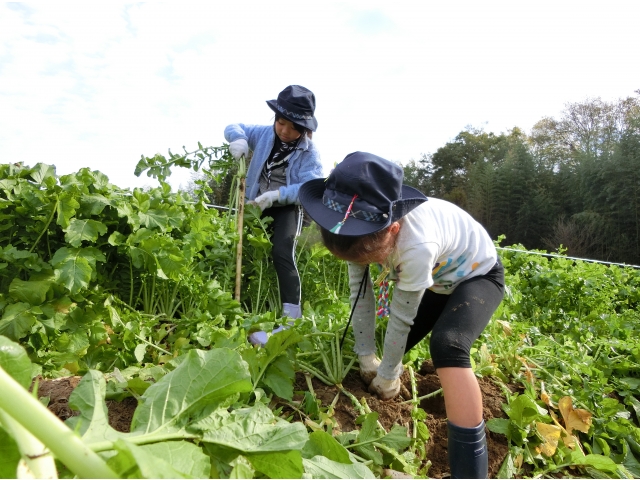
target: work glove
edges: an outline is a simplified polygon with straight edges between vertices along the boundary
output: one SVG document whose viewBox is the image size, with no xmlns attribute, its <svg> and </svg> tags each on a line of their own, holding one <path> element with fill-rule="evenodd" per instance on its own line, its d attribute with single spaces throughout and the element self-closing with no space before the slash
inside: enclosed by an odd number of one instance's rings
<svg viewBox="0 0 640 480">
<path fill-rule="evenodd" d="M 244 139 L 239 139 L 234 141 L 229 144 L 229 150 L 234 159 L 239 160 L 243 155 L 246 159 L 248 157 L 249 149 L 247 141 Z"/>
<path fill-rule="evenodd" d="M 263 211 L 266 209 L 271 207 L 275 201 L 279 200 L 279 190 L 275 190 L 273 191 L 269 191 L 257 197 L 253 202 L 255 204 Z"/>
<path fill-rule="evenodd" d="M 376 394 L 380 399 L 384 400 L 388 400 L 394 398 L 400 391 L 401 383 L 399 378 L 389 380 L 379 376 L 376 376 L 371 383 L 369 387 L 369 392 Z"/>
<path fill-rule="evenodd" d="M 381 362 L 374 353 L 367 355 L 359 355 L 358 358 L 360 369 L 360 377 L 368 386 L 377 375 L 377 371 L 379 366 Z"/>
</svg>

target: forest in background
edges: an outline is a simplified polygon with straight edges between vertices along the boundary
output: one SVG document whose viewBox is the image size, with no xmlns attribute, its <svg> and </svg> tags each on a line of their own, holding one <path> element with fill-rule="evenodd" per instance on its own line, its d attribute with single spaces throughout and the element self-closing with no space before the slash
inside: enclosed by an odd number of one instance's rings
<svg viewBox="0 0 640 480">
<path fill-rule="evenodd" d="M 504 234 L 504 244 L 521 244 L 527 249 L 558 251 L 571 256 L 640 266 L 640 88 L 635 95 L 609 102 L 598 97 L 575 103 L 568 103 L 558 118 L 546 117 L 536 122 L 529 135 L 517 126 L 505 133 L 496 134 L 470 125 L 438 150 L 404 164 L 404 182 L 431 196 L 451 201 L 466 210 L 484 225 L 494 240 Z M 217 206 L 228 203 L 232 175 L 229 171 L 210 183 L 210 201 Z"/>
<path fill-rule="evenodd" d="M 496 134 L 469 126 L 433 154 L 426 154 L 404 166 L 406 183 L 431 196 L 448 200 L 465 209 L 486 227 L 493 238 L 504 235 L 506 244 L 523 244 L 527 249 L 562 250 L 566 255 L 640 265 L 640 89 L 635 91 L 636 95 L 610 102 L 598 98 L 567 104 L 558 118 L 546 117 L 536 123 L 528 135 L 517 126 L 505 133 Z"/>
</svg>

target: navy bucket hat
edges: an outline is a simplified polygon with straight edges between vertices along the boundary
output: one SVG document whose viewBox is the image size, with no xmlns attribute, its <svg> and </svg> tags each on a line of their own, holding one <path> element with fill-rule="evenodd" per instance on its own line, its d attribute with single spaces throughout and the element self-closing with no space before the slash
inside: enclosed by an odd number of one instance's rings
<svg viewBox="0 0 640 480">
<path fill-rule="evenodd" d="M 306 212 L 320 226 L 334 233 L 347 236 L 362 236 L 377 232 L 387 227 L 427 200 L 426 196 L 418 190 L 403 184 L 403 169 L 399 165 L 370 153 L 362 152 L 355 152 L 346 156 L 344 160 L 338 164 L 326 179 L 314 179 L 303 184 L 299 191 L 299 199 Z"/>
<path fill-rule="evenodd" d="M 316 103 L 314 94 L 308 89 L 302 86 L 296 85 L 290 85 L 280 92 L 277 99 L 265 101 L 274 112 L 278 113 L 294 123 L 315 132 L 317 128 L 318 123 L 314 115 Z"/>
</svg>

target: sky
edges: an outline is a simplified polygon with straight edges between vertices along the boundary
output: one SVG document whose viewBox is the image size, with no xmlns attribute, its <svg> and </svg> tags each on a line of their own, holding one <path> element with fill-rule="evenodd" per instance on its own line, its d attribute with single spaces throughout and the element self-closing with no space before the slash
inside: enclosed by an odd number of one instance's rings
<svg viewBox="0 0 640 480">
<path fill-rule="evenodd" d="M 44 1 L 0 4 L 0 163 L 19 162 L 32 166 L 40 162 L 54 165 L 59 176 L 87 167 L 108 175 L 110 182 L 122 188 L 157 186 L 156 180 L 133 174 L 140 157 L 196 150 L 199 141 L 204 146 L 222 146 L 224 126 L 232 123 L 271 124 L 274 116 L 266 103 L 288 85 L 299 83 L 316 95 L 318 128 L 313 138 L 321 154 L 326 173 L 349 153 L 363 150 L 403 164 L 438 150 L 468 126 L 499 134 L 517 126 L 527 132 L 543 117 L 559 117 L 567 104 L 598 97 L 610 102 L 633 95 L 640 86 L 640 1 L 619 1 L 390 1 L 306 2 L 251 0 L 239 2 L 157 2 L 149 3 Z M 176 167 L 168 181 L 174 189 L 187 187 L 193 172 Z"/>
</svg>

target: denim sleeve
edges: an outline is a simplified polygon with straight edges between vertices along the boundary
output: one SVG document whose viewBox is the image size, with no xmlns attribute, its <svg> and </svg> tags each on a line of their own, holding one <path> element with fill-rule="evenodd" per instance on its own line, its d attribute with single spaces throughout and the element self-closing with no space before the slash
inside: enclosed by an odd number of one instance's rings
<svg viewBox="0 0 640 480">
<path fill-rule="evenodd" d="M 265 134 L 271 131 L 273 127 L 269 125 L 266 126 L 262 125 L 254 125 L 239 123 L 235 124 L 230 124 L 225 128 L 224 133 L 225 140 L 232 142 L 239 139 L 243 139 L 246 140 L 251 150 L 255 151 L 258 144 Z"/>
<path fill-rule="evenodd" d="M 280 195 L 280 203 L 289 204 L 298 203 L 298 193 L 302 184 L 310 180 L 317 178 L 323 178 L 323 167 L 320 158 L 319 152 L 313 147 L 311 150 L 302 152 L 298 161 L 299 165 L 295 172 L 292 172 L 289 185 L 280 187 L 279 191 Z"/>
</svg>

